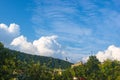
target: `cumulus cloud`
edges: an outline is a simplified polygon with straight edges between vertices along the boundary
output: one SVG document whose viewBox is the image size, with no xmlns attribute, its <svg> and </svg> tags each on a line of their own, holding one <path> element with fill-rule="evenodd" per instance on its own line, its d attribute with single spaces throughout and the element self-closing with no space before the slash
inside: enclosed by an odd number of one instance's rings
<svg viewBox="0 0 120 80">
<path fill-rule="evenodd" d="M 39 39 L 34 41 L 33 44 L 37 49 L 38 51 L 41 55 L 44 55 L 47 56 L 45 55 L 49 56 L 54 54 L 55 53 L 59 53 L 61 46 L 56 40 L 57 36 L 53 36 L 55 35 L 51 36 L 48 36 L 44 37 L 44 36 Z"/>
<path fill-rule="evenodd" d="M 6 45 L 7 45 L 16 37 L 20 35 L 20 32 L 19 25 L 18 25 L 14 23 L 13 23 L 8 26 L 5 24 L 1 23 L 0 26 L 0 41 L 4 43 Z"/>
<path fill-rule="evenodd" d="M 54 35 L 50 36 L 43 36 L 38 39 L 33 41 L 34 42 L 30 42 L 26 39 L 28 38 L 22 35 L 20 37 L 20 29 L 19 25 L 18 25 L 14 23 L 10 24 L 9 26 L 5 24 L 1 23 L 0 26 L 0 42 L 5 43 L 3 44 L 11 49 L 14 49 L 19 51 L 35 55 L 49 56 L 62 59 L 66 60 L 66 57 L 68 61 L 73 62 L 79 61 L 83 55 L 79 54 L 77 54 L 70 51 L 72 50 L 66 50 L 66 48 L 64 45 L 64 49 L 63 46 L 60 45 L 62 44 L 59 44 L 57 40 L 58 36 Z"/>
<path fill-rule="evenodd" d="M 37 52 L 36 48 L 34 47 L 32 43 L 27 41 L 27 38 L 22 35 L 23 36 L 20 36 L 14 39 L 11 43 L 11 45 L 13 45 L 15 49 L 19 50 L 26 53 L 32 53 L 36 54 Z"/>
<path fill-rule="evenodd" d="M 14 39 L 11 43 L 12 47 L 13 46 L 17 49 L 23 52 L 30 53 L 38 55 L 46 56 L 50 56 L 57 57 L 56 55 L 61 55 L 57 53 L 61 53 L 61 45 L 57 42 L 56 38 L 57 40 L 57 36 L 53 35 L 54 36 L 44 36 L 38 39 L 39 40 L 34 40 L 33 43 L 27 41 L 27 38 L 23 36 L 18 37 Z"/>
<path fill-rule="evenodd" d="M 99 60 L 99 61 L 103 62 L 108 59 L 112 60 L 116 60 L 120 61 L 120 47 L 117 47 L 113 45 L 112 45 L 110 46 L 109 46 L 107 50 L 103 51 L 99 51 L 96 55 L 96 56 Z"/>
<path fill-rule="evenodd" d="M 22 34 L 20 37 L 20 30 L 19 25 L 18 25 L 14 23 L 10 24 L 9 26 L 5 24 L 1 23 L 0 26 L 0 42 L 4 43 L 4 45 L 12 49 L 13 49 L 27 53 L 33 54 L 35 55 L 50 56 L 58 58 L 62 58 L 62 54 L 61 56 L 62 51 L 61 46 L 57 41 L 57 39 L 56 41 L 57 37 L 56 35 L 50 36 L 43 36 L 37 40 L 32 41 L 34 42 L 29 42 L 26 37 L 25 38 Z"/>
</svg>

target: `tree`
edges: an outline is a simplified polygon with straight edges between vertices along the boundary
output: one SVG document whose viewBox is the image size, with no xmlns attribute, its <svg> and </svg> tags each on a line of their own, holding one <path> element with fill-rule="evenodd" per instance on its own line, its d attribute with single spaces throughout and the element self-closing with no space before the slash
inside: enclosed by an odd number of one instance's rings
<svg viewBox="0 0 120 80">
<path fill-rule="evenodd" d="M 0 50 L 4 48 L 4 46 L 0 41 Z"/>
<path fill-rule="evenodd" d="M 72 80 L 75 75 L 75 73 L 73 69 L 69 68 L 65 70 L 62 74 L 62 79 L 60 80 Z"/>
<path fill-rule="evenodd" d="M 85 63 L 86 70 L 86 74 L 85 74 L 87 79 L 90 80 L 101 80 L 99 75 L 100 73 L 99 65 L 100 63 L 98 59 L 97 60 L 96 56 L 90 56 L 86 64 Z"/>
<path fill-rule="evenodd" d="M 34 64 L 35 63 L 31 64 L 31 66 L 27 69 L 25 73 L 26 73 L 25 80 L 51 80 L 52 76 L 50 69 L 45 68 L 47 67 L 42 66 L 38 63 Z"/>
<path fill-rule="evenodd" d="M 10 54 L 10 51 L 8 49 L 4 48 L 0 50 L 0 79 L 4 79 L 7 80 L 11 79 L 15 77 L 13 73 L 16 67 L 15 63 L 16 59 L 16 56 L 14 54 Z"/>
<path fill-rule="evenodd" d="M 118 61 L 107 60 L 103 62 L 100 66 L 100 67 L 102 74 L 104 74 L 105 79 L 108 80 L 120 80 L 118 79 L 120 75 L 120 62 Z"/>
<path fill-rule="evenodd" d="M 86 72 L 85 69 L 85 65 L 83 64 L 79 66 L 77 66 L 73 68 L 75 72 L 75 76 L 78 77 L 85 77 Z"/>
</svg>

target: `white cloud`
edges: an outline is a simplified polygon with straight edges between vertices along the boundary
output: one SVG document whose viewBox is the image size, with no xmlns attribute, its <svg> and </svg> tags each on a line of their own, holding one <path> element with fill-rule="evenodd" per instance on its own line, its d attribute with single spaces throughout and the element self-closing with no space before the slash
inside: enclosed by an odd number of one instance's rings
<svg viewBox="0 0 120 80">
<path fill-rule="evenodd" d="M 34 10 L 34 14 L 32 18 L 32 22 L 35 24 L 36 28 L 36 32 L 38 35 L 45 34 L 43 35 L 48 34 L 55 34 L 60 35 L 64 34 L 63 38 L 64 37 L 68 36 L 68 34 L 74 36 L 80 36 L 84 35 L 85 36 L 90 36 L 88 35 L 92 34 L 92 30 L 88 27 L 84 26 L 83 25 L 84 22 L 81 23 L 82 19 L 83 21 L 83 17 L 84 16 L 80 15 L 81 11 L 79 11 L 78 6 L 79 8 L 78 4 L 77 6 L 78 2 L 83 2 L 81 1 L 77 1 L 69 0 L 63 1 L 59 0 L 55 1 L 54 0 L 52 1 L 44 0 L 43 3 L 44 5 L 48 5 L 46 6 L 41 6 L 41 1 L 37 0 L 39 1 L 36 1 L 36 8 Z M 47 24 L 49 28 L 49 31 L 46 27 Z M 57 4 L 52 4 L 55 2 Z M 86 19 L 89 17 L 84 18 Z M 36 27 L 39 26 L 40 28 Z M 48 9 L 49 7 L 49 11 Z"/>
<path fill-rule="evenodd" d="M 96 56 L 99 60 L 100 61 L 102 62 L 108 59 L 112 60 L 116 60 L 120 61 L 120 47 L 117 47 L 113 45 L 112 45 L 110 46 L 109 46 L 107 50 L 103 51 L 99 51 L 96 55 Z"/>
<path fill-rule="evenodd" d="M 19 36 L 20 32 L 19 25 L 18 25 L 14 23 L 13 23 L 8 26 L 5 24 L 1 23 L 0 26 L 0 41 L 4 43 L 5 45 L 9 45 L 9 44 L 15 37 Z"/>
<path fill-rule="evenodd" d="M 59 53 L 61 46 L 56 40 L 57 36 L 52 35 L 54 36 L 41 37 L 39 40 L 35 40 L 33 43 L 33 44 L 37 49 L 41 56 L 42 55 L 49 56 L 54 54 L 55 53 Z"/>
<path fill-rule="evenodd" d="M 14 39 L 11 43 L 11 45 L 12 45 L 14 49 L 27 53 L 35 55 L 50 56 L 52 57 L 61 59 L 66 60 L 66 57 L 68 61 L 73 62 L 77 62 L 75 61 L 79 62 L 82 58 L 84 62 L 85 60 L 83 58 L 88 56 L 88 55 L 73 53 L 70 51 L 65 50 L 65 47 L 63 50 L 63 47 L 58 42 L 56 39 L 57 39 L 57 36 L 53 35 L 54 36 L 43 36 L 37 40 L 35 40 L 32 42 L 28 42 L 26 37 L 25 37 L 22 35 Z"/>
<path fill-rule="evenodd" d="M 72 53 L 67 53 L 69 52 L 65 51 L 61 45 L 61 44 L 58 43 L 57 38 L 59 38 L 55 35 L 49 36 L 43 36 L 37 40 L 32 41 L 34 42 L 29 42 L 26 37 L 22 36 L 24 35 L 19 36 L 20 34 L 20 30 L 19 25 L 18 25 L 14 23 L 13 23 L 8 26 L 7 25 L 2 23 L 1 25 L 0 23 L 0 42 L 3 42 L 5 45 L 6 46 L 12 49 L 13 49 L 27 53 L 35 55 L 50 56 L 57 58 L 64 59 L 67 57 L 69 57 L 69 59 L 68 60 L 72 62 L 76 62 L 75 61 L 80 59 L 81 58 L 77 59 L 79 58 L 76 59 L 77 56 L 78 58 L 78 54 L 74 54 L 74 55 L 73 57 Z"/>
<path fill-rule="evenodd" d="M 58 55 L 61 55 L 60 54 L 61 52 L 61 45 L 56 41 L 57 37 L 58 36 L 53 36 L 55 35 L 51 36 L 44 36 L 37 40 L 34 40 L 33 43 L 27 41 L 27 38 L 23 36 L 18 37 L 14 39 L 11 43 L 11 45 L 15 47 L 17 49 L 23 52 L 29 53 L 37 55 L 48 56 L 58 57 Z M 61 57 L 59 56 L 59 59 Z"/>
<path fill-rule="evenodd" d="M 16 38 L 11 42 L 11 45 L 13 45 L 15 49 L 16 48 L 18 50 L 19 50 L 26 53 L 37 54 L 37 49 L 33 46 L 31 42 L 28 42 L 26 37 L 22 36 L 20 36 Z"/>
</svg>

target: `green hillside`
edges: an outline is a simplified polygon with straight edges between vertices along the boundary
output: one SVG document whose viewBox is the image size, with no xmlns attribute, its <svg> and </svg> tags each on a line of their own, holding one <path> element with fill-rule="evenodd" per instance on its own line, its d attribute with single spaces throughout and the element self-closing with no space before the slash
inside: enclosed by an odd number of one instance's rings
<svg viewBox="0 0 120 80">
<path fill-rule="evenodd" d="M 0 55 L 0 59 L 4 59 L 9 57 L 7 56 L 14 56 L 18 62 L 19 61 L 24 62 L 29 64 L 29 63 L 33 62 L 31 63 L 41 63 L 39 64 L 44 65 L 49 68 L 58 68 L 65 69 L 71 66 L 72 63 L 68 62 L 63 60 L 57 59 L 50 57 L 41 56 L 33 55 L 28 54 L 13 50 L 7 49 L 9 48 L 4 48 L 4 45 L 3 47 L 1 43 Z"/>
<path fill-rule="evenodd" d="M 0 45 L 0 80 L 57 80 L 55 79 L 59 73 L 58 69 L 59 70 L 61 70 L 59 71 L 65 70 L 65 69 L 70 67 L 72 63 L 68 62 L 63 60 L 57 59 L 50 57 L 39 56 L 27 54 L 13 50 L 7 49 L 9 48 L 4 48 L 3 44 L 1 42 Z"/>
<path fill-rule="evenodd" d="M 17 59 L 21 61 L 24 61 L 28 63 L 32 62 L 37 63 L 39 62 L 41 65 L 45 65 L 46 67 L 53 68 L 58 68 L 65 69 L 71 66 L 72 63 L 62 60 L 50 57 L 40 56 L 27 54 L 19 52 L 17 52 L 18 54 L 17 55 Z M 15 52 L 14 50 L 13 52 Z"/>
<path fill-rule="evenodd" d="M 7 48 L 3 48 L 5 47 L 0 43 L 0 80 L 74 80 L 72 79 L 76 78 L 76 80 L 120 80 L 120 61 L 114 60 L 107 60 L 101 63 L 96 57 L 97 56 L 89 56 L 89 58 L 87 62 L 85 63 L 81 63 L 80 65 L 76 66 L 70 68 L 71 64 L 71 63 L 58 59 L 50 58 L 52 57 L 47 57 L 31 55 L 23 53 L 17 51 L 11 50 Z"/>
</svg>

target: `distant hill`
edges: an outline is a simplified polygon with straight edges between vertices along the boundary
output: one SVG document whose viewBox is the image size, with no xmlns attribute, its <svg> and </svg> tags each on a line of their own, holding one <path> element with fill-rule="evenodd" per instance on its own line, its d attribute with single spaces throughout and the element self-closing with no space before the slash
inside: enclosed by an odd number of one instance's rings
<svg viewBox="0 0 120 80">
<path fill-rule="evenodd" d="M 36 62 L 40 62 L 41 65 L 44 65 L 49 68 L 58 68 L 65 69 L 70 67 L 72 63 L 70 63 L 70 62 L 59 59 L 54 58 L 50 57 L 41 56 L 26 54 L 27 53 L 18 52 L 17 56 L 17 60 L 18 59 L 21 61 L 25 61 L 29 63 L 29 61 L 30 63 L 32 59 L 34 61 L 32 62 L 38 63 Z M 14 52 L 17 52 L 15 51 L 11 50 Z"/>
<path fill-rule="evenodd" d="M 27 54 L 22 52 L 17 51 L 6 48 L 3 48 L 5 47 L 1 44 L 3 43 L 0 43 L 0 58 L 5 58 L 3 57 L 8 58 L 6 57 L 13 55 L 11 56 L 15 56 L 16 60 L 19 61 L 26 62 L 28 64 L 32 62 L 33 63 L 40 63 L 40 65 L 44 65 L 49 68 L 58 68 L 65 69 L 70 67 L 72 63 L 71 63 L 67 61 L 62 60 L 53 58 L 51 57 L 40 56 Z"/>
<path fill-rule="evenodd" d="M 0 43 L 0 80 L 74 80 L 72 79 L 76 78 L 76 80 L 120 80 L 120 61 L 114 60 L 115 61 L 109 60 L 107 60 L 101 63 L 96 57 L 97 56 L 90 56 L 86 63 L 77 63 L 71 66 L 72 63 L 63 60 L 57 59 L 55 59 L 51 57 L 38 56 L 27 54 L 13 50 L 7 49 L 9 48 L 4 48 L 3 44 Z"/>
</svg>

